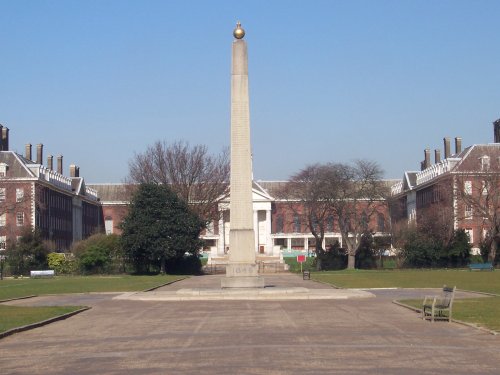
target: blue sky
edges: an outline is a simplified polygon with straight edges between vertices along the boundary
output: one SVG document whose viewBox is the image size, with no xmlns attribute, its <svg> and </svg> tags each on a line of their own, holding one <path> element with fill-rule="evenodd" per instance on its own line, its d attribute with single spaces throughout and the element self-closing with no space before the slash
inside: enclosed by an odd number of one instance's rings
<svg viewBox="0 0 500 375">
<path fill-rule="evenodd" d="M 255 179 L 282 181 L 308 164 L 318 162 L 349 162 L 362 157 L 379 162 L 388 178 L 401 178 L 404 170 L 418 170 L 425 147 L 442 149 L 442 137 L 462 136 L 464 145 L 493 142 L 492 122 L 500 117 L 500 34 L 497 29 L 500 1 L 290 1 L 137 1 L 113 0 L 87 1 L 0 0 L 0 123 L 11 129 L 11 149 L 23 153 L 25 143 L 44 143 L 44 156 L 64 154 L 65 174 L 70 163 L 76 163 L 87 182 L 121 182 L 127 174 L 129 159 L 157 140 L 185 140 L 193 144 L 205 144 L 215 154 L 230 143 L 230 61 L 232 32 L 239 19 L 248 34 L 251 123 Z"/>
</svg>

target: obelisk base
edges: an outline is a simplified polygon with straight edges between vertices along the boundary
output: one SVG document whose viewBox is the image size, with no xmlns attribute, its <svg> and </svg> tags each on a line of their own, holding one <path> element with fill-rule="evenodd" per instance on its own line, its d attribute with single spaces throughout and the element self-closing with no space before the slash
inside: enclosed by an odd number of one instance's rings
<svg viewBox="0 0 500 375">
<path fill-rule="evenodd" d="M 221 288 L 264 288 L 265 286 L 264 278 L 258 275 L 258 265 L 254 263 L 231 263 L 226 266 L 226 277 L 221 279 Z"/>
</svg>

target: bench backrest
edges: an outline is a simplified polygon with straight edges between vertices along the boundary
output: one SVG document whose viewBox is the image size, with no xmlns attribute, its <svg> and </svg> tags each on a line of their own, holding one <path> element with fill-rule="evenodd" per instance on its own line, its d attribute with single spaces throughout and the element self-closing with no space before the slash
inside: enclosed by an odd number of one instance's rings
<svg viewBox="0 0 500 375">
<path fill-rule="evenodd" d="M 447 287 L 446 284 L 443 288 L 443 293 L 441 298 L 440 299 L 441 305 L 445 307 L 449 307 L 451 309 L 453 302 L 456 286 L 452 287 Z"/>
</svg>

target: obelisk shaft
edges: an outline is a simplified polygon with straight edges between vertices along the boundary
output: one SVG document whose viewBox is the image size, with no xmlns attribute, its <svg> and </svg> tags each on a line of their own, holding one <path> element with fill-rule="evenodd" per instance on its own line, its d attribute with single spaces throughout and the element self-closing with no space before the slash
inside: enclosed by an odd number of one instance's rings
<svg viewBox="0 0 500 375">
<path fill-rule="evenodd" d="M 264 287 L 264 279 L 258 276 L 258 267 L 255 261 L 255 238 L 253 224 L 252 185 L 252 168 L 250 130 L 248 80 L 248 66 L 247 45 L 243 38 L 244 33 L 238 24 L 235 34 L 236 39 L 233 41 L 232 50 L 231 95 L 231 167 L 230 190 L 230 221 L 229 244 L 230 248 L 229 263 L 226 268 L 226 275 L 221 284 L 223 288 L 259 287 Z M 242 31 L 238 38 L 236 31 Z"/>
</svg>

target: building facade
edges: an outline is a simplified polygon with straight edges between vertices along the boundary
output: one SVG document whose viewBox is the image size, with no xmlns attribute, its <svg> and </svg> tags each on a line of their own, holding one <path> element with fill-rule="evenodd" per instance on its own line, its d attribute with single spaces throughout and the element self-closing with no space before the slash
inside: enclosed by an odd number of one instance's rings
<svg viewBox="0 0 500 375">
<path fill-rule="evenodd" d="M 462 141 L 460 137 L 455 138 L 455 152 L 451 153 L 451 138 L 444 138 L 444 158 L 441 160 L 441 150 L 435 150 L 432 164 L 429 149 L 424 150 L 424 159 L 421 163 L 421 171 L 408 171 L 404 173 L 403 180 L 393 185 L 391 189 L 392 202 L 391 207 L 391 221 L 395 229 L 411 225 L 421 226 L 430 223 L 441 225 L 444 230 L 451 230 L 464 229 L 468 234 L 475 253 L 477 253 L 482 242 L 486 240 L 492 224 L 490 218 L 491 210 L 498 211 L 500 207 L 496 202 L 498 196 L 500 185 L 500 119 L 494 122 L 494 143 L 482 144 L 474 144 L 462 150 Z"/>
<path fill-rule="evenodd" d="M 48 156 L 46 165 L 43 164 L 43 144 L 38 144 L 36 150 L 36 157 L 33 157 L 31 144 L 26 144 L 25 155 L 21 155 L 8 149 L 8 129 L 0 126 L 0 131 L 4 136 L 1 143 L 0 160 L 0 249 L 5 250 L 20 237 L 26 228 L 37 229 L 44 240 L 50 242 L 56 251 L 68 251 L 74 241 L 83 239 L 100 230 L 102 223 L 102 212 L 97 193 L 94 189 L 87 187 L 83 178 L 79 176 L 79 168 L 73 165 L 70 166 L 70 176 L 64 176 L 62 172 L 62 156 L 58 156 L 56 170 L 54 168 L 52 155 Z"/>
</svg>

